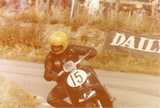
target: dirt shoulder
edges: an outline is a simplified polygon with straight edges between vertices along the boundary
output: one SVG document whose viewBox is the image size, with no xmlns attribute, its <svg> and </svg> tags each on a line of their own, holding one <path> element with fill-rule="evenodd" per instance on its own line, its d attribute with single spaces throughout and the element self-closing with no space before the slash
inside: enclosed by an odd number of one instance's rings
<svg viewBox="0 0 160 108">
<path fill-rule="evenodd" d="M 1 102 L 0 107 L 3 108 L 20 108 L 18 107 L 23 108 L 36 108 L 35 100 L 33 96 L 29 93 L 14 83 L 0 76 L 0 89 L 1 93 L 0 100 Z"/>
</svg>

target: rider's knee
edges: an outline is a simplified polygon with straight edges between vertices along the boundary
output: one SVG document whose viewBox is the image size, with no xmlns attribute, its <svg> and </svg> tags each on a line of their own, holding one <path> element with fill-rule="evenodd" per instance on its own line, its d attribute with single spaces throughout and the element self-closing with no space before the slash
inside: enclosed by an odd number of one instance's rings
<svg viewBox="0 0 160 108">
<path fill-rule="evenodd" d="M 52 105 L 56 104 L 57 100 L 57 98 L 52 96 L 50 93 L 47 98 L 47 102 L 51 105 Z"/>
<path fill-rule="evenodd" d="M 48 104 L 49 104 L 54 107 L 58 107 L 62 108 L 66 107 L 64 108 L 71 108 L 72 105 L 68 103 L 67 103 L 64 101 L 63 101 L 59 98 L 52 95 L 49 95 L 47 98 L 47 100 Z"/>
</svg>

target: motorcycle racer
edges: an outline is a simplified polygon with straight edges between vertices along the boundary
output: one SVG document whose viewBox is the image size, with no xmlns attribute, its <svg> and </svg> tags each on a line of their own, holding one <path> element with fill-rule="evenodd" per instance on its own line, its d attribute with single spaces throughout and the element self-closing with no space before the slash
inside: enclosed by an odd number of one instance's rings
<svg viewBox="0 0 160 108">
<path fill-rule="evenodd" d="M 68 61 L 71 60 L 75 62 L 76 61 L 80 58 L 80 56 L 86 55 L 85 54 L 89 51 L 90 51 L 89 55 L 86 58 L 87 60 L 96 56 L 97 53 L 95 49 L 93 48 L 88 47 L 84 46 L 73 45 L 69 44 L 69 38 L 66 33 L 58 31 L 59 32 L 55 32 L 49 37 L 49 41 L 48 41 L 51 47 L 51 50 L 47 56 L 45 60 L 45 69 L 44 76 L 45 80 L 50 81 L 56 81 L 57 85 L 52 89 L 48 96 L 47 101 L 51 106 L 58 107 L 75 107 L 63 100 L 67 97 L 67 96 L 64 90 L 63 89 L 62 85 L 60 83 L 61 80 L 63 80 L 63 77 L 59 77 L 58 74 L 63 68 L 63 64 Z M 83 67 L 89 70 L 93 70 L 92 69 L 88 67 Z"/>
</svg>

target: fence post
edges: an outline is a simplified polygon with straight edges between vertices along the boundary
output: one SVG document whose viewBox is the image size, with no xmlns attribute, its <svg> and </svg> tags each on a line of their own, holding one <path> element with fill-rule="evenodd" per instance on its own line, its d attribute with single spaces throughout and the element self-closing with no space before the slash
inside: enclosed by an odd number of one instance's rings
<svg viewBox="0 0 160 108">
<path fill-rule="evenodd" d="M 75 7 L 75 0 L 71 0 L 71 5 L 70 16 L 70 20 L 73 16 Z"/>
<path fill-rule="evenodd" d="M 151 0 L 152 12 L 152 16 L 155 16 L 157 13 L 157 7 L 159 3 L 159 0 L 153 0 L 152 2 Z"/>
</svg>

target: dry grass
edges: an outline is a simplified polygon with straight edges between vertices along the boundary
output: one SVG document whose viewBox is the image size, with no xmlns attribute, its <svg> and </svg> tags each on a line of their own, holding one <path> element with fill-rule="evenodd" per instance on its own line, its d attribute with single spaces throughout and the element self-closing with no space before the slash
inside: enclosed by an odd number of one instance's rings
<svg viewBox="0 0 160 108">
<path fill-rule="evenodd" d="M 113 52 L 109 50 L 105 50 L 104 42 L 105 36 L 104 38 L 103 32 L 110 31 L 110 30 L 115 31 L 126 31 L 143 34 L 143 33 L 154 34 L 160 32 L 160 25 L 158 19 L 155 20 L 155 18 L 148 16 L 144 16 L 143 20 L 139 17 L 135 15 L 129 17 L 128 14 L 121 12 L 122 13 L 117 13 L 114 11 L 104 16 L 98 16 L 90 19 L 90 16 L 86 15 L 86 11 L 78 11 L 81 13 L 76 15 L 73 19 L 69 19 L 69 14 L 68 10 L 63 10 L 59 11 L 58 9 L 53 8 L 53 16 L 46 13 L 39 13 L 35 11 L 31 10 L 27 10 L 26 12 L 16 15 L 12 21 L 8 21 L 6 25 L 0 26 L 0 53 L 1 57 L 8 58 L 15 58 L 20 60 L 24 60 L 38 62 L 43 62 L 45 57 L 48 52 L 48 47 L 46 47 L 45 41 L 46 38 L 44 34 L 48 34 L 45 32 L 57 30 L 57 27 L 53 25 L 64 25 L 62 26 L 58 26 L 58 29 L 64 30 L 64 26 L 71 36 L 79 34 L 79 37 L 75 38 L 73 43 L 77 43 L 83 45 L 91 46 L 95 46 L 99 52 L 99 55 L 95 59 L 91 61 L 92 66 L 99 68 L 107 69 L 111 70 L 128 71 L 126 72 L 132 71 L 145 73 L 160 74 L 160 60 L 156 57 L 146 56 L 140 57 L 136 57 L 130 53 Z M 95 38 L 90 38 L 89 35 L 95 35 Z M 19 23 L 13 23 L 14 20 Z M 83 29 L 84 26 L 84 31 Z"/>
<path fill-rule="evenodd" d="M 0 93 L 1 91 L 0 102 L 1 102 L 0 105 L 1 108 L 36 108 L 36 103 L 34 97 L 29 93 L 23 89 L 19 87 L 19 86 L 12 82 L 7 80 L 4 78 L 0 76 Z"/>
<path fill-rule="evenodd" d="M 147 74 L 160 75 L 160 70 L 159 66 L 160 60 L 158 56 L 140 56 L 139 55 L 137 56 L 130 54 L 118 52 L 111 51 L 107 51 L 105 55 L 103 54 L 98 55 L 95 59 L 90 62 L 93 66 L 97 68 L 110 70 L 115 71 L 130 72 L 143 73 Z"/>
<path fill-rule="evenodd" d="M 43 26 L 42 28 L 40 24 L 31 24 L 33 23 L 28 24 L 12 23 L 8 23 L 7 25 L 1 26 L 0 27 L 0 45 L 5 46 L 11 46 L 13 47 L 18 44 L 20 45 L 22 44 L 29 47 L 40 48 L 41 46 L 41 35 L 43 31 Z"/>
<path fill-rule="evenodd" d="M 92 26 L 100 29 L 104 31 L 110 30 L 117 31 L 115 30 L 122 31 L 127 31 L 135 33 L 143 34 L 145 33 L 149 34 L 160 33 L 160 29 L 159 25 L 160 21 L 155 17 L 150 16 L 146 16 L 142 17 L 135 14 L 136 15 L 128 15 L 128 13 L 124 13 L 124 12 L 117 13 L 114 11 L 111 12 L 111 13 L 107 15 L 102 17 L 95 22 L 92 23 Z"/>
</svg>

